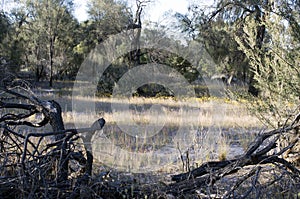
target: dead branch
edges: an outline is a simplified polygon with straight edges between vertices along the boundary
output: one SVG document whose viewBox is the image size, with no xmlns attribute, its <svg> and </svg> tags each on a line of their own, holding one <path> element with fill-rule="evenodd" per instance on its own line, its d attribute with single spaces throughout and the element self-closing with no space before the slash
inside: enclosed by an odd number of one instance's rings
<svg viewBox="0 0 300 199">
<path fill-rule="evenodd" d="M 41 193 L 39 189 L 45 189 L 51 195 L 48 197 L 65 197 L 62 193 L 66 194 L 67 192 L 62 191 L 62 188 L 72 189 L 73 184 L 70 182 L 69 177 L 81 170 L 71 168 L 69 164 L 71 160 L 78 162 L 87 174 L 91 175 L 92 171 L 93 157 L 90 150 L 86 150 L 87 158 L 84 157 L 84 153 L 78 150 L 75 141 L 83 134 L 88 134 L 90 138 L 97 130 L 101 130 L 106 121 L 102 118 L 94 122 L 92 126 L 88 128 L 74 129 L 65 129 L 62 117 L 62 113 L 60 105 L 53 100 L 47 101 L 40 100 L 27 86 L 15 82 L 5 85 L 5 87 L 0 87 L 0 108 L 1 112 L 0 119 L 0 186 L 1 195 L 8 190 L 15 190 L 15 194 L 20 194 L 29 198 L 36 193 Z M 38 128 L 48 124 L 52 127 L 52 132 L 45 132 L 39 133 L 30 131 L 27 135 L 17 129 L 21 126 L 25 126 Z M 37 120 L 32 118 L 37 114 L 42 115 L 41 119 Z M 54 137 L 55 141 L 48 143 L 50 137 Z M 21 192 L 18 191 L 21 187 Z"/>
<path fill-rule="evenodd" d="M 260 133 L 256 138 L 249 146 L 245 153 L 240 157 L 235 159 L 222 161 L 214 161 L 205 163 L 192 171 L 172 176 L 172 180 L 176 182 L 172 184 L 167 188 L 167 192 L 176 195 L 195 192 L 199 187 L 212 186 L 219 180 L 226 176 L 237 172 L 246 166 L 257 165 L 256 167 L 243 177 L 223 195 L 226 198 L 228 196 L 248 178 L 254 175 L 258 178 L 261 167 L 260 165 L 273 164 L 277 164 L 281 165 L 289 170 L 293 176 L 299 179 L 300 175 L 299 169 L 293 165 L 294 164 L 281 157 L 283 153 L 293 148 L 298 143 L 299 139 L 295 139 L 287 146 L 276 152 L 274 150 L 277 146 L 276 144 L 281 136 L 295 130 L 299 129 L 298 117 L 296 117 L 296 122 L 292 120 L 291 125 L 286 126 L 263 133 Z"/>
</svg>

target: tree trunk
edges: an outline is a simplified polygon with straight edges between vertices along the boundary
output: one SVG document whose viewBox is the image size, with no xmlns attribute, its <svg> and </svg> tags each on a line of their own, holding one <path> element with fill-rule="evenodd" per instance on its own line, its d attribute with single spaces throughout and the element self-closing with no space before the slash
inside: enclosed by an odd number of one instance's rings
<svg viewBox="0 0 300 199">
<path fill-rule="evenodd" d="M 50 70 L 49 85 L 51 88 L 53 85 L 53 61 L 54 51 L 54 47 L 55 37 L 51 37 L 50 40 L 49 54 Z"/>
<path fill-rule="evenodd" d="M 60 131 L 65 130 L 64 123 L 63 123 L 61 106 L 55 101 L 51 100 L 52 101 L 48 101 L 45 107 L 47 107 L 47 112 L 44 113 L 48 118 L 53 131 L 55 132 L 59 132 Z M 61 153 L 60 156 L 57 161 L 57 166 L 56 179 L 57 183 L 65 182 L 68 178 L 68 156 L 67 151 L 68 145 L 67 147 L 67 142 L 62 142 L 62 144 L 60 148 L 59 148 Z M 60 134 L 55 136 L 55 141 L 57 141 L 61 140 L 65 138 L 65 134 Z"/>
<path fill-rule="evenodd" d="M 132 27 L 136 27 L 134 28 L 133 29 L 133 33 L 135 30 L 135 28 L 137 28 L 136 36 L 135 34 L 134 37 L 134 48 L 132 53 L 131 51 L 131 61 L 133 61 L 134 66 L 138 66 L 140 63 L 141 52 L 140 47 L 141 27 L 142 28 L 141 16 L 143 9 L 143 2 L 139 1 L 137 1 L 137 9 L 135 18 L 134 23 L 132 26 Z"/>
<path fill-rule="evenodd" d="M 86 153 L 87 159 L 85 167 L 85 173 L 89 175 L 90 177 L 92 174 L 93 157 L 92 150 L 92 138 L 96 131 L 100 129 L 102 129 L 105 124 L 105 120 L 102 118 L 93 123 L 91 127 L 89 127 L 93 130 L 91 132 L 87 132 L 83 135 L 81 136 L 84 143 L 84 145 Z"/>
</svg>

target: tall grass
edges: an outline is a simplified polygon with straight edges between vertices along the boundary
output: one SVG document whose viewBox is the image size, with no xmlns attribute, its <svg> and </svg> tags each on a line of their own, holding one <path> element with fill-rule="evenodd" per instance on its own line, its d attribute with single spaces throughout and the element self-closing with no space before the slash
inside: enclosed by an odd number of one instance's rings
<svg viewBox="0 0 300 199">
<path fill-rule="evenodd" d="M 76 124 L 82 126 L 88 126 L 94 121 L 100 117 L 104 117 L 107 122 L 102 133 L 97 134 L 93 144 L 94 148 L 94 154 L 99 161 L 112 167 L 116 167 L 128 171 L 140 171 L 141 167 L 147 170 L 156 170 L 158 169 L 166 171 L 182 170 L 182 161 L 181 156 L 185 156 L 184 161 L 189 157 L 189 167 L 195 167 L 206 161 L 215 160 L 222 160 L 234 157 L 230 154 L 231 150 L 231 139 L 224 133 L 230 129 L 234 129 L 241 132 L 237 134 L 237 139 L 240 139 L 239 144 L 241 149 L 251 138 L 243 135 L 243 132 L 261 126 L 258 120 L 249 114 L 244 104 L 226 99 L 198 98 L 181 99 L 163 98 L 144 98 L 134 97 L 129 99 L 115 98 L 85 98 L 77 97 L 73 100 L 83 101 L 96 104 L 96 113 L 88 112 L 75 112 L 65 109 L 63 115 L 64 121 L 69 124 Z M 179 152 L 177 145 L 181 138 L 175 136 L 179 128 L 183 128 L 189 136 L 189 146 L 184 146 Z M 141 126 L 140 132 L 126 132 L 122 127 L 126 126 L 129 131 L 133 129 L 127 122 L 131 119 L 134 125 Z M 127 104 L 130 108 L 126 110 L 118 110 L 112 111 L 111 104 Z M 154 125 L 154 132 L 143 130 L 142 126 Z M 161 106 L 160 113 L 150 107 L 154 105 Z M 147 168 L 147 165 L 151 165 L 151 168 Z M 152 167 L 157 164 L 157 168 Z M 189 154 L 187 158 L 187 150 Z"/>
<path fill-rule="evenodd" d="M 171 172 L 178 171 L 182 171 L 182 160 L 190 167 L 195 167 L 206 161 L 215 160 L 222 160 L 230 158 L 242 152 L 252 136 L 248 133 L 251 129 L 261 127 L 261 125 L 257 119 L 249 114 L 244 102 L 239 102 L 228 99 L 218 98 L 184 98 L 180 99 L 170 98 L 145 98 L 141 97 L 123 98 L 108 98 L 87 97 L 64 95 L 52 93 L 53 97 L 60 103 L 63 109 L 63 119 L 67 126 L 74 126 L 87 127 L 100 117 L 104 117 L 107 122 L 102 132 L 98 132 L 94 137 L 93 146 L 94 155 L 99 162 L 116 168 L 128 171 L 140 171 L 142 167 L 147 171 L 158 170 Z M 125 110 L 113 110 L 112 104 L 119 104 L 128 105 L 129 109 Z M 178 148 L 177 144 L 182 142 L 183 137 L 186 133 L 188 136 L 188 145 Z M 77 112 L 72 109 L 72 100 L 79 104 L 83 104 L 81 110 Z M 84 109 L 84 104 L 90 104 L 95 103 L 95 112 Z M 181 127 L 184 131 L 184 135 L 176 136 L 176 134 Z M 143 126 L 152 126 L 152 132 L 144 130 Z M 131 126 L 140 126 L 137 132 L 126 132 L 135 129 Z M 228 136 L 226 132 L 233 132 L 234 136 Z M 152 105 L 161 107 L 157 109 L 151 109 Z M 239 149 L 233 148 L 233 141 Z M 129 119 L 133 122 L 128 125 Z M 48 99 L 51 97 L 47 94 Z"/>
</svg>

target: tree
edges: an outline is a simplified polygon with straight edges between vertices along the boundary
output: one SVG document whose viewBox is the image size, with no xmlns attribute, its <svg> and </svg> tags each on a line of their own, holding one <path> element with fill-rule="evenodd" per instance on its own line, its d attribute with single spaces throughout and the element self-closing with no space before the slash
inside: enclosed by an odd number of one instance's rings
<svg viewBox="0 0 300 199">
<path fill-rule="evenodd" d="M 0 39 L 1 39 L 0 42 L 2 43 L 4 38 L 9 31 L 9 21 L 5 13 L 1 12 L 0 15 L 0 29 L 1 27 L 0 36 L 1 36 Z"/>
<path fill-rule="evenodd" d="M 142 26 L 142 21 L 141 19 L 144 7 L 152 1 L 148 0 L 135 0 L 136 5 L 135 12 L 130 9 L 124 1 L 107 0 L 101 1 L 94 0 L 90 0 L 88 7 L 89 7 L 88 12 L 90 16 L 92 23 L 94 29 L 93 34 L 96 38 L 98 43 L 105 39 L 109 35 L 119 33 L 123 31 L 127 31 L 133 38 L 133 48 L 131 53 L 130 58 L 134 65 L 138 65 L 140 61 L 140 41 Z"/>
<path fill-rule="evenodd" d="M 254 31 L 253 24 L 254 22 L 249 19 L 248 23 L 243 28 L 248 37 L 235 38 L 240 43 L 240 47 L 245 53 L 250 60 L 249 64 L 253 69 L 256 86 L 261 92 L 260 98 L 254 109 L 259 112 L 260 117 L 265 123 L 274 127 L 284 124 L 286 120 L 294 115 L 294 109 L 299 103 L 299 83 L 300 79 L 298 67 L 300 62 L 299 57 L 299 35 L 295 34 L 295 30 L 299 27 L 299 14 L 295 11 L 300 7 L 298 6 L 289 7 L 292 5 L 285 3 L 275 2 L 272 8 L 272 13 L 263 23 L 267 31 L 267 36 L 268 42 L 265 43 L 259 51 L 255 47 L 255 39 L 256 35 Z M 283 10 L 287 6 L 288 8 Z"/>
<path fill-rule="evenodd" d="M 224 72 L 231 75 L 234 74 L 244 81 L 249 81 L 249 87 L 248 92 L 257 97 L 258 91 L 254 84 L 254 74 L 249 67 L 248 60 L 243 51 L 239 50 L 239 46 L 235 40 L 235 35 L 243 36 L 243 30 L 235 28 L 238 24 L 244 24 L 249 17 L 254 19 L 256 31 L 256 48 L 260 49 L 265 41 L 266 37 L 266 30 L 264 24 L 265 19 L 268 17 L 270 10 L 271 2 L 267 1 L 251 1 L 221 0 L 215 2 L 215 9 L 211 8 L 209 14 L 207 14 L 207 10 L 197 5 L 190 6 L 191 16 L 177 14 L 177 17 L 182 24 L 182 29 L 190 33 L 196 39 L 200 39 L 205 45 L 208 51 L 218 64 L 225 65 L 220 69 Z"/>
<path fill-rule="evenodd" d="M 196 39 L 201 38 L 207 49 L 217 61 L 225 62 L 229 59 L 229 64 L 236 65 L 230 70 L 235 70 L 241 66 L 246 67 L 249 72 L 249 93 L 256 97 L 250 106 L 252 111 L 267 125 L 276 128 L 285 124 L 289 121 L 294 118 L 296 113 L 295 108 L 299 103 L 299 83 L 300 79 L 298 67 L 299 65 L 299 30 L 300 25 L 299 8 L 299 1 L 282 1 L 270 0 L 258 1 L 250 0 L 246 1 L 226 0 L 215 1 L 215 7 L 208 12 L 197 5 L 190 7 L 191 16 L 179 15 L 176 17 L 182 22 L 182 30 L 188 32 Z M 280 147 L 288 147 L 299 134 L 296 132 L 291 136 L 287 136 L 285 141 L 279 140 Z M 295 146 L 295 153 L 299 153 L 299 148 Z M 297 157 L 294 161 L 298 161 Z"/>
<path fill-rule="evenodd" d="M 252 95 L 257 96 L 259 90 L 261 93 L 262 100 L 261 106 L 258 110 L 269 110 L 269 118 L 272 117 L 273 122 L 267 122 L 275 127 L 274 122 L 280 121 L 279 124 L 286 120 L 288 114 L 282 114 L 287 109 L 283 106 L 289 107 L 287 101 L 295 105 L 298 94 L 297 87 L 298 83 L 298 70 L 296 66 L 299 64 L 298 58 L 299 24 L 299 1 L 273 1 L 269 0 L 265 1 L 237 1 L 228 0 L 224 1 L 217 1 L 214 8 L 209 13 L 197 5 L 195 5 L 190 8 L 192 15 L 188 16 L 182 15 L 177 15 L 177 17 L 182 23 L 182 27 L 183 31 L 187 31 L 196 39 L 200 38 L 205 45 L 207 50 L 218 63 L 225 63 L 225 70 L 235 73 L 238 71 L 243 71 L 244 80 L 249 79 L 249 91 Z M 275 104 L 279 96 L 284 103 Z"/>
<path fill-rule="evenodd" d="M 132 16 L 129 8 L 124 1 L 106 0 L 102 1 L 94 0 L 90 0 L 88 3 L 88 13 L 90 17 L 91 22 L 90 23 L 92 34 L 91 35 L 96 43 L 95 44 L 99 43 L 103 40 L 109 35 L 119 33 L 123 30 L 130 24 L 132 24 Z"/>
<path fill-rule="evenodd" d="M 1 51 L 0 56 L 6 60 L 8 66 L 10 71 L 15 73 L 19 72 L 20 66 L 22 64 L 21 57 L 23 52 L 23 45 L 22 40 L 19 35 L 19 28 L 22 24 L 24 21 L 24 15 L 20 14 L 18 18 L 14 18 L 14 13 L 10 14 L 1 12 L 0 15 L 0 24 L 1 28 L 0 35 L 0 47 Z"/>
<path fill-rule="evenodd" d="M 25 41 L 30 47 L 26 53 L 26 60 L 30 61 L 34 65 L 36 65 L 36 76 L 38 81 L 47 65 L 49 69 L 49 86 L 52 87 L 53 83 L 54 69 L 57 64 L 54 59 L 59 57 L 59 49 L 60 45 L 65 44 L 69 41 L 70 36 L 67 36 L 75 30 L 76 23 L 74 18 L 71 14 L 73 4 L 71 0 L 50 0 L 36 1 L 26 0 L 22 9 L 26 12 L 28 17 L 26 19 L 27 23 L 22 27 L 23 37 Z M 62 49 L 67 47 L 62 47 L 61 53 Z M 64 64 L 61 61 L 60 64 Z"/>
</svg>

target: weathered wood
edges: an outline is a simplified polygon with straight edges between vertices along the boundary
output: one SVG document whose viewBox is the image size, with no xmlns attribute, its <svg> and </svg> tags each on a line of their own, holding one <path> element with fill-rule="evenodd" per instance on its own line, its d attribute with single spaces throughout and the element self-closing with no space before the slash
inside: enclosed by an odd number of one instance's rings
<svg viewBox="0 0 300 199">
<path fill-rule="evenodd" d="M 280 156 L 287 151 L 295 146 L 299 139 L 293 142 L 288 146 L 275 153 L 274 151 L 270 156 L 269 152 L 276 147 L 276 143 L 281 135 L 288 132 L 299 128 L 299 124 L 296 122 L 292 122 L 291 125 L 283 127 L 263 133 L 259 134 L 254 141 L 250 144 L 248 148 L 244 154 L 238 158 L 230 160 L 220 161 L 216 161 L 208 162 L 203 164 L 199 167 L 189 172 L 183 173 L 177 175 L 173 175 L 172 180 L 176 182 L 169 185 L 166 192 L 176 195 L 194 192 L 197 188 L 209 185 L 213 185 L 216 181 L 227 175 L 232 174 L 237 172 L 241 169 L 246 166 L 254 165 L 273 164 L 280 164 L 284 166 L 294 174 L 300 177 L 300 171 L 293 164 L 282 158 Z M 250 174 L 255 174 L 255 172 L 251 172 Z"/>
<path fill-rule="evenodd" d="M 65 130 L 64 123 L 63 123 L 61 106 L 56 101 L 52 100 L 51 101 L 47 101 L 43 103 L 44 110 L 43 111 L 43 112 L 49 120 L 49 122 L 51 126 L 53 131 L 56 132 L 63 130 Z M 65 134 L 60 134 L 55 136 L 55 141 L 60 140 L 64 138 Z"/>
<path fill-rule="evenodd" d="M 97 130 L 101 130 L 104 126 L 105 124 L 105 120 L 102 118 L 100 118 L 92 124 L 90 128 L 92 130 L 90 131 L 85 133 L 85 135 L 82 135 L 83 143 L 84 141 L 84 146 L 86 151 L 87 161 L 85 167 L 85 173 L 91 176 L 92 174 L 93 157 L 92 152 L 92 138 L 95 133 Z"/>
<path fill-rule="evenodd" d="M 42 103 L 43 108 L 43 112 L 46 118 L 48 119 L 53 131 L 56 132 L 65 130 L 64 123 L 63 123 L 61 106 L 56 101 L 52 100 L 51 101 L 47 101 Z M 60 152 L 60 156 L 58 160 L 57 161 L 57 168 L 56 177 L 57 183 L 59 183 L 67 181 L 68 177 L 68 165 L 69 161 L 68 158 L 68 146 L 67 142 L 62 142 L 61 146 L 59 148 Z M 59 134 L 55 135 L 55 141 L 63 140 L 65 138 L 65 134 Z"/>
<path fill-rule="evenodd" d="M 190 178 L 194 178 L 198 176 L 201 176 L 210 172 L 215 169 L 215 170 L 218 169 L 223 168 L 231 163 L 236 161 L 237 159 L 233 160 L 227 160 L 219 162 L 215 161 L 209 162 L 203 164 L 199 167 L 195 169 L 190 172 L 180 174 L 172 176 L 172 181 L 176 181 L 177 182 L 190 179 Z"/>
<path fill-rule="evenodd" d="M 75 189 L 79 190 L 82 185 L 87 185 L 92 173 L 93 159 L 91 141 L 92 137 L 97 130 L 101 130 L 106 121 L 102 118 L 94 122 L 92 126 L 88 128 L 74 129 L 65 129 L 62 114 L 61 106 L 55 100 L 47 101 L 43 101 L 36 97 L 29 87 L 22 85 L 18 85 L 16 81 L 11 87 L 1 86 L 0 107 L 1 110 L 12 110 L 11 113 L 3 114 L 0 118 L 1 136 L 4 137 L 0 144 L 3 149 L 4 156 L 1 156 L 1 166 L 9 168 L 12 172 L 12 176 L 18 175 L 22 175 L 18 178 L 22 183 L 15 181 L 20 185 L 24 192 L 28 192 L 29 196 L 37 190 L 31 190 L 33 186 L 38 190 L 40 186 L 45 189 L 49 190 L 47 197 L 65 197 L 65 193 L 64 189 L 69 189 L 73 185 L 69 177 L 77 177 L 79 179 Z M 41 127 L 50 124 L 52 128 L 52 132 L 39 132 L 31 131 L 25 134 L 17 132 L 15 127 L 20 126 Z M 87 157 L 85 158 L 83 152 L 72 147 L 74 143 L 83 133 L 87 141 L 85 148 Z M 54 141 L 43 146 L 43 140 L 48 137 L 54 137 Z M 44 116 L 38 121 L 31 117 L 41 113 Z M 77 163 L 85 166 L 85 174 L 78 172 L 83 167 L 77 167 Z M 11 188 L 10 182 L 3 184 L 8 186 L 7 190 Z M 75 163 L 69 168 L 70 159 Z M 5 156 L 12 155 L 17 156 L 10 159 Z"/>
</svg>

